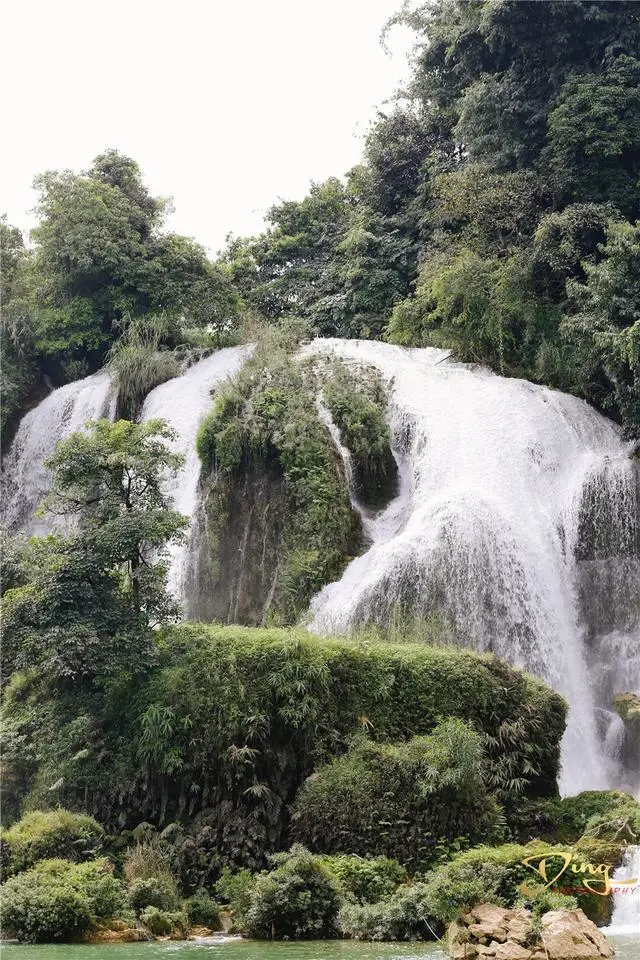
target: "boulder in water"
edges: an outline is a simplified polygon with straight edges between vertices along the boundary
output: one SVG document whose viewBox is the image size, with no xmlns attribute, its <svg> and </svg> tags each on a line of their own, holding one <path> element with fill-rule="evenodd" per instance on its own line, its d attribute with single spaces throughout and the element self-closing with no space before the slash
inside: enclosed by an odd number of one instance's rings
<svg viewBox="0 0 640 960">
<path fill-rule="evenodd" d="M 544 914 L 537 929 L 534 925 L 531 911 L 524 909 L 507 909 L 490 904 L 480 904 L 465 913 L 450 925 L 447 932 L 446 949 L 452 960 L 480 960 L 485 957 L 494 960 L 596 960 L 613 957 L 614 952 L 605 937 L 581 910 L 555 910 Z"/>
</svg>

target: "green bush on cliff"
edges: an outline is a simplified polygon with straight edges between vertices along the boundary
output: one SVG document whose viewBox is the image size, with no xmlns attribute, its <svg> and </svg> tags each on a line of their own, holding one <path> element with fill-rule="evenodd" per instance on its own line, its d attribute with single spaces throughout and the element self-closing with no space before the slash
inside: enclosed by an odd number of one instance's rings
<svg viewBox="0 0 640 960">
<path fill-rule="evenodd" d="M 378 370 L 348 367 L 344 362 L 334 361 L 324 381 L 323 392 L 334 422 L 340 431 L 341 439 L 352 455 L 356 493 L 365 504 L 376 507 L 388 502 L 395 490 L 397 479 L 397 470 L 391 447 L 391 433 L 385 418 L 387 400 Z"/>
<path fill-rule="evenodd" d="M 451 718 L 438 724 L 429 736 L 416 737 L 405 743 L 379 744 L 360 739 L 347 753 L 316 772 L 303 786 L 296 799 L 293 817 L 293 835 L 316 852 L 334 853 L 345 849 L 360 855 L 386 855 L 394 857 L 413 871 L 427 867 L 439 858 L 438 839 L 464 836 L 475 843 L 496 833 L 499 820 L 499 808 L 487 791 L 485 781 L 485 758 L 481 736 L 461 719 Z"/>
<path fill-rule="evenodd" d="M 83 861 L 95 856 L 104 839 L 104 830 L 92 816 L 60 808 L 48 811 L 39 810 L 26 813 L 17 823 L 1 831 L 3 874 L 7 876 L 26 870 L 40 861 L 53 858 L 62 858 L 73 861 Z"/>
<path fill-rule="evenodd" d="M 215 526 L 218 539 L 209 546 L 215 553 L 232 519 L 228 499 L 247 472 L 274 472 L 284 480 L 286 495 L 279 577 L 273 595 L 273 608 L 288 622 L 294 622 L 304 610 L 311 596 L 330 580 L 337 579 L 358 545 L 358 519 L 351 509 L 347 483 L 342 464 L 325 424 L 320 420 L 317 407 L 318 387 L 311 362 L 297 360 L 293 355 L 299 339 L 289 337 L 289 330 L 264 332 L 252 355 L 232 381 L 219 388 L 212 410 L 198 431 L 197 449 L 206 472 L 218 468 L 216 508 L 209 527 Z"/>
<path fill-rule="evenodd" d="M 251 904 L 246 915 L 246 925 L 249 935 L 262 939 L 324 939 L 337 937 L 339 933 L 337 918 L 340 905 L 339 891 L 331 875 L 317 858 L 301 847 L 295 845 L 290 852 L 274 855 L 271 859 L 276 868 L 258 877 L 251 895 Z"/>
<path fill-rule="evenodd" d="M 3 930 L 21 940 L 32 942 L 48 942 L 58 940 L 74 940 L 80 938 L 98 922 L 112 918 L 127 906 L 124 885 L 113 876 L 113 868 L 109 861 L 103 858 L 87 863 L 77 864 L 60 859 L 42 861 L 29 870 L 10 878 L 3 884 L 0 911 L 0 920 Z"/>
</svg>

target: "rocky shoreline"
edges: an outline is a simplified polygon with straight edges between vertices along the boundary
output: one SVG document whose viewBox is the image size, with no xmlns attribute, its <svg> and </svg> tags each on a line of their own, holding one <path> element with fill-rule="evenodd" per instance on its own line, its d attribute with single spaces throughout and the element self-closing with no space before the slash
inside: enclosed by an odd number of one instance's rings
<svg viewBox="0 0 640 960">
<path fill-rule="evenodd" d="M 580 910 L 553 910 L 536 919 L 531 911 L 526 909 L 507 909 L 489 904 L 480 904 L 465 912 L 450 924 L 447 933 L 446 949 L 452 960 L 481 960 L 486 957 L 492 960 L 597 960 L 614 957 L 614 950 L 593 922 Z"/>
</svg>

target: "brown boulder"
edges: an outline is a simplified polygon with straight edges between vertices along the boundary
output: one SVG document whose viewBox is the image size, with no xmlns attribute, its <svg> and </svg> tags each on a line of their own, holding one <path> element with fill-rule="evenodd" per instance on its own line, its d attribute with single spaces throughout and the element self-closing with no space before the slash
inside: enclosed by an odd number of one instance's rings
<svg viewBox="0 0 640 960">
<path fill-rule="evenodd" d="M 452 923 L 447 932 L 446 948 L 452 960 L 558 960 L 604 960 L 613 956 L 613 951 L 604 936 L 581 910 L 565 910 L 551 911 L 542 917 L 537 931 L 534 927 L 531 912 L 525 909 L 511 910 L 488 904 L 482 904 L 473 907 Z"/>
<path fill-rule="evenodd" d="M 614 955 L 614 951 L 605 938 L 592 921 L 587 918 L 581 910 L 558 910 L 546 913 L 541 919 L 540 934 L 549 960 L 593 960 L 593 958 L 609 958 Z"/>
</svg>

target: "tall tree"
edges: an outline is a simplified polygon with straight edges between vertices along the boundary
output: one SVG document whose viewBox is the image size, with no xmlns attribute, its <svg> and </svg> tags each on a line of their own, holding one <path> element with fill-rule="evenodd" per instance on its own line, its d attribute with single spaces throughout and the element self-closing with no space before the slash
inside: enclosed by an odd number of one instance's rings
<svg viewBox="0 0 640 960">
<path fill-rule="evenodd" d="M 166 592 L 167 545 L 181 538 L 188 520 L 173 509 L 161 485 L 167 471 L 177 470 L 183 460 L 166 445 L 174 436 L 163 421 L 156 420 L 143 423 L 96 421 L 87 433 L 77 433 L 60 443 L 48 463 L 52 471 L 52 489 L 44 508 L 75 521 L 76 535 L 48 538 L 46 553 L 36 539 L 28 549 L 40 551 L 41 565 L 22 561 L 21 570 L 32 570 L 27 583 L 4 594 L 6 663 L 9 668 L 40 664 L 58 676 L 95 678 L 118 672 L 143 670 L 153 653 L 152 628 L 177 618 L 178 606 Z"/>
</svg>

